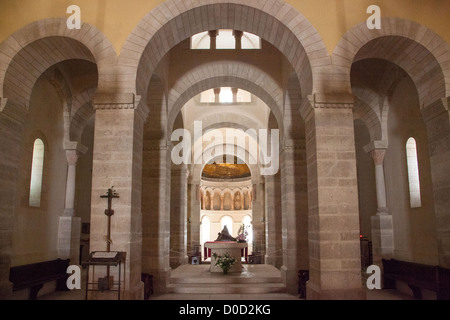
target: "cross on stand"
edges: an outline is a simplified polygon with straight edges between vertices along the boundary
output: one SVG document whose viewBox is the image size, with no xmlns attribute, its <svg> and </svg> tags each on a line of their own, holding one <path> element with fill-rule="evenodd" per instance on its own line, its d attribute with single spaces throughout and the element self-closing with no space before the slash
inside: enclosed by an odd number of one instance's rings
<svg viewBox="0 0 450 320">
<path fill-rule="evenodd" d="M 112 199 L 115 198 L 119 198 L 119 197 L 115 190 L 113 190 L 114 186 L 108 190 L 106 195 L 102 195 L 101 198 L 107 198 L 108 200 L 108 207 L 109 208 L 105 209 L 105 214 L 108 218 L 107 229 L 107 234 L 105 240 L 107 244 L 107 252 L 110 252 L 110 246 L 112 242 L 111 237 L 111 218 L 114 214 L 114 210 L 112 208 Z"/>
<path fill-rule="evenodd" d="M 111 235 L 111 218 L 114 214 L 114 210 L 112 208 L 112 199 L 115 198 L 119 198 L 119 196 L 115 190 L 113 190 L 114 186 L 113 186 L 108 190 L 106 195 L 102 195 L 101 198 L 107 198 L 108 200 L 108 207 L 109 208 L 105 209 L 105 214 L 108 218 L 107 227 L 107 234 L 105 238 L 106 244 L 107 244 L 106 248 L 107 252 L 110 252 L 110 247 L 112 242 Z M 111 267 L 107 266 L 107 274 L 106 278 L 109 279 L 110 277 L 110 268 Z"/>
</svg>

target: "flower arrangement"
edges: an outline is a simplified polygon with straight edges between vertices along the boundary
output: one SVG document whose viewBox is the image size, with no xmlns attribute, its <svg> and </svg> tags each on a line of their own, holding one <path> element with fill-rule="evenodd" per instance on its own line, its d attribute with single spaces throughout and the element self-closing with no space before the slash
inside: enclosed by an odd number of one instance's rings
<svg viewBox="0 0 450 320">
<path fill-rule="evenodd" d="M 242 224 L 239 229 L 237 238 L 236 238 L 238 242 L 245 242 L 247 241 L 248 231 L 246 229 L 248 228 L 243 224 Z"/>
<path fill-rule="evenodd" d="M 217 253 L 213 253 L 213 257 L 217 260 L 215 265 L 221 267 L 221 270 L 222 268 L 224 274 L 227 274 L 229 269 L 235 264 L 236 260 L 236 259 L 227 252 L 222 256 L 217 255 Z"/>
</svg>

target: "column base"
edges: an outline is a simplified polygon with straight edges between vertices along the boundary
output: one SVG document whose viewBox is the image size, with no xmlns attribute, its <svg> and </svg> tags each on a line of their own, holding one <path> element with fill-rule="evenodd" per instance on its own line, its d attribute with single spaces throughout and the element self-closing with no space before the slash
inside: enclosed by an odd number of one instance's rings
<svg viewBox="0 0 450 320">
<path fill-rule="evenodd" d="M 10 300 L 13 294 L 13 285 L 11 282 L 7 281 L 4 281 L 0 282 L 0 300 Z"/>
<path fill-rule="evenodd" d="M 281 268 L 281 274 L 282 280 L 286 287 L 286 292 L 289 294 L 298 294 L 299 280 L 298 275 L 298 271 L 292 270 L 287 269 L 284 265 Z"/>
<path fill-rule="evenodd" d="M 393 241 L 393 226 L 392 215 L 386 214 L 380 215 L 376 215 L 371 217 L 371 225 L 372 243 L 373 259 L 373 263 L 382 267 L 381 262 L 383 258 L 388 259 L 393 257 L 394 244 Z"/>
<path fill-rule="evenodd" d="M 58 241 L 58 254 L 61 259 L 70 259 L 70 263 L 75 265 L 79 265 L 80 240 L 81 232 L 81 218 L 77 217 L 71 217 L 63 216 L 59 218 Z"/>
<path fill-rule="evenodd" d="M 168 292 L 168 285 L 170 280 L 171 272 L 172 268 L 167 270 L 153 270 L 149 272 L 145 272 L 153 275 L 153 288 L 154 294 L 163 294 Z"/>
<path fill-rule="evenodd" d="M 346 289 L 330 289 L 322 290 L 313 285 L 309 282 L 307 282 L 307 292 L 306 294 L 307 300 L 366 300 L 366 292 L 362 288 Z"/>
</svg>

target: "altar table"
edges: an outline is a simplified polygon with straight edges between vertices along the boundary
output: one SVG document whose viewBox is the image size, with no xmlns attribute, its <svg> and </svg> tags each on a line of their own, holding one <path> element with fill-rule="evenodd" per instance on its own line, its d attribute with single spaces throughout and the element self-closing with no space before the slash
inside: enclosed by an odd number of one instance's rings
<svg viewBox="0 0 450 320">
<path fill-rule="evenodd" d="M 248 244 L 230 241 L 213 241 L 211 242 L 206 242 L 204 246 L 204 254 L 205 260 L 210 257 L 211 259 L 211 263 L 210 272 L 222 272 L 222 270 L 219 266 L 215 266 L 216 260 L 212 255 L 215 253 L 220 256 L 222 256 L 227 252 L 236 259 L 236 263 L 233 266 L 228 272 L 242 272 L 242 265 L 241 258 L 244 257 L 246 262 L 248 261 Z"/>
</svg>

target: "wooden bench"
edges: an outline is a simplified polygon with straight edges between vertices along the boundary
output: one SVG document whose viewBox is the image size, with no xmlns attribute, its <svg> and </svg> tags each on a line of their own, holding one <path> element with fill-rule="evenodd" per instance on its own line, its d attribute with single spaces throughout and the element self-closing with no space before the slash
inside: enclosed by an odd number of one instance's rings
<svg viewBox="0 0 450 320">
<path fill-rule="evenodd" d="M 48 261 L 25 265 L 12 267 L 10 269 L 10 275 L 9 279 L 13 284 L 13 291 L 15 291 L 30 288 L 30 293 L 29 300 L 36 300 L 39 291 L 46 282 L 57 281 L 57 290 L 68 290 L 66 283 L 68 277 L 67 270 L 70 260 L 55 259 L 57 260 Z"/>
<path fill-rule="evenodd" d="M 415 298 L 418 299 L 422 299 L 422 289 L 424 289 L 436 292 L 438 300 L 448 300 L 450 297 L 450 269 L 446 269 L 438 266 L 433 266 L 409 262 L 400 261 L 395 259 L 387 260 L 383 259 L 384 275 L 384 283 L 386 289 L 395 289 L 396 287 L 395 281 L 400 281 L 406 283 L 412 291 Z"/>
</svg>

